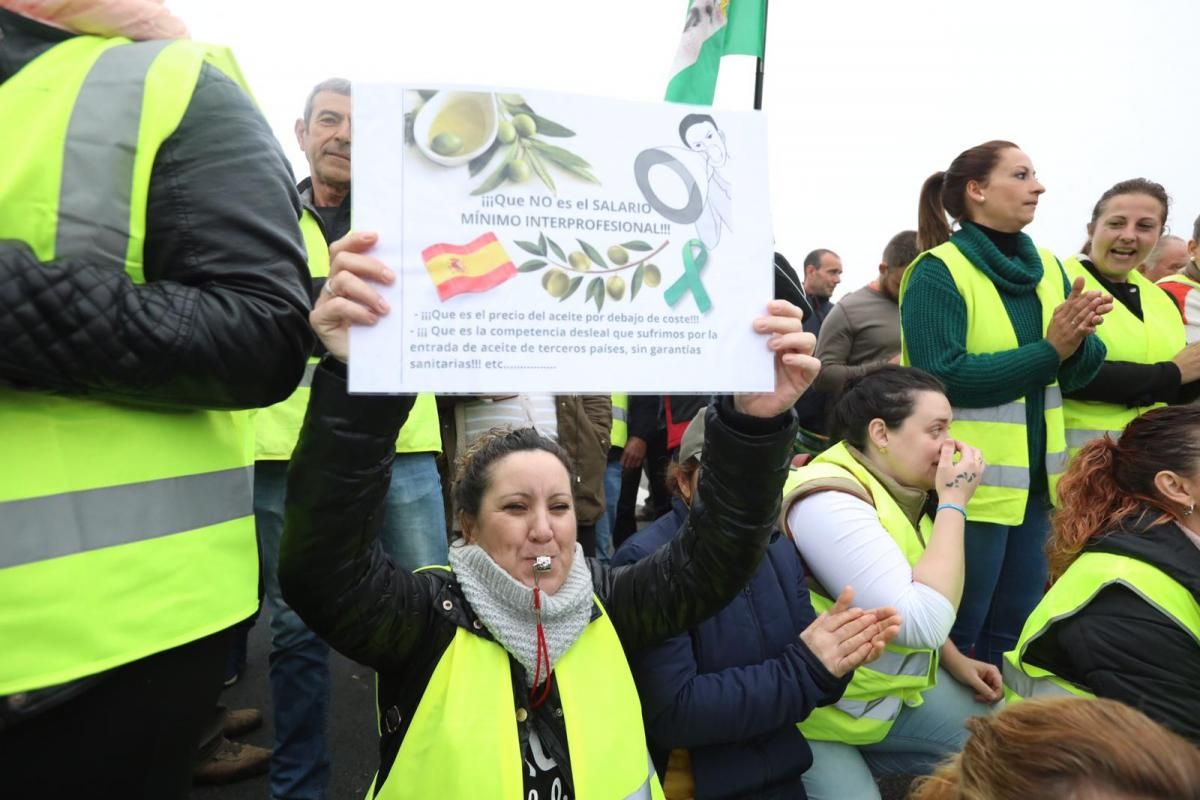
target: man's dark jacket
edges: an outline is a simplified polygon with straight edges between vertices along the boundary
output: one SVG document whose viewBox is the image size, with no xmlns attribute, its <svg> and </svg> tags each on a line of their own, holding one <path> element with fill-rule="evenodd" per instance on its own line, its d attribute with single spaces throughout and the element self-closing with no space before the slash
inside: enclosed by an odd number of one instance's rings
<svg viewBox="0 0 1200 800">
<path fill-rule="evenodd" d="M 232 409 L 266 406 L 288 397 L 300 379 L 313 339 L 306 320 L 310 304 L 305 254 L 298 225 L 300 206 L 288 163 L 262 115 L 236 83 L 206 63 L 178 129 L 162 145 L 152 168 L 147 209 L 144 285 L 135 285 L 124 271 L 71 258 L 42 265 L 23 242 L 0 243 L 0 382 L 17 388 L 80 395 L 133 404 L 185 408 Z M 7 81 L 34 58 L 73 35 L 0 10 L 0 84 Z"/>
<path fill-rule="evenodd" d="M 838 701 L 853 675 L 834 678 L 798 637 L 815 619 L 800 558 L 791 540 L 776 531 L 768 551 L 749 583 L 726 607 L 699 625 L 641 653 L 633 664 L 654 761 L 663 775 L 669 751 L 680 747 L 690 751 L 696 800 L 805 798 L 802 775 L 812 764 L 812 752 L 796 725 L 818 707 Z M 638 562 L 672 540 L 688 516 L 688 507 L 676 498 L 671 511 L 625 542 L 612 558 L 613 567 Z"/>
<path fill-rule="evenodd" d="M 379 786 L 390 768 L 431 675 L 458 629 L 489 639 L 452 574 L 440 571 L 410 573 L 397 569 L 384 554 L 377 537 L 397 433 L 413 405 L 413 396 L 351 396 L 346 393 L 345 368 L 326 357 L 314 378 L 309 409 L 290 467 L 279 577 L 285 600 L 319 636 L 350 658 L 379 671 L 379 702 L 385 735 L 382 741 Z M 790 413 L 767 421 L 738 414 L 727 399 L 707 417 L 705 451 L 715 463 L 701 478 L 697 501 L 685 528 L 671 544 L 638 566 L 614 569 L 589 558 L 594 587 L 628 655 L 685 630 L 723 607 L 755 571 L 773 529 L 788 465 L 795 420 Z M 530 709 L 523 669 L 511 658 L 515 707 L 527 709 L 529 724 L 518 728 L 525 737 L 530 724 L 570 782 L 570 759 L 561 702 L 555 689 L 541 707 Z"/>
<path fill-rule="evenodd" d="M 1074 683 L 1084 686 L 1099 696 L 1123 701 L 1200 746 L 1200 643 L 1129 588 L 1117 584 L 1104 589 L 1079 613 L 1053 625 L 1049 632 L 1031 644 L 1025 660 Z M 1161 570 L 1200 599 L 1200 549 L 1172 522 L 1154 525 L 1150 514 L 1140 522 L 1091 542 L 1086 552 L 1102 552 L 1135 558 Z"/>
</svg>

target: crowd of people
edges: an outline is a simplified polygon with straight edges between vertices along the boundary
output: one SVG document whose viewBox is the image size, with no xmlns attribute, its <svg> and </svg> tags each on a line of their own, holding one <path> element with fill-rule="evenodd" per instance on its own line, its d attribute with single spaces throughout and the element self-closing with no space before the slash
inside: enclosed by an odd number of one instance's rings
<svg viewBox="0 0 1200 800">
<path fill-rule="evenodd" d="M 271 798 L 319 800 L 330 792 L 330 647 L 376 671 L 380 762 L 370 798 L 879 798 L 878 778 L 914 775 L 913 798 L 1200 798 L 1200 524 L 1200 216 L 1189 240 L 1165 235 L 1170 195 L 1145 177 L 1117 181 L 1080 220 L 1081 252 L 1058 257 L 1026 236 L 1044 190 L 1030 157 L 1011 141 L 972 146 L 914 190 L 916 226 L 885 243 L 876 280 L 833 301 L 844 267 L 834 250 L 815 248 L 797 270 L 776 253 L 774 300 L 745 316 L 774 358 L 774 391 L 733 395 L 350 395 L 348 330 L 384 317 L 393 270 L 371 255 L 377 234 L 351 230 L 352 85 L 335 77 L 312 88 L 294 128 L 311 174 L 298 184 L 228 51 L 182 39 L 185 29 L 156 3 L 90 4 L 0 1 L 0 106 L 9 118 L 0 195 L 0 471 L 0 765 L 15 796 L 186 797 L 193 782 L 221 783 L 268 771 Z M 269 750 L 237 741 L 262 715 L 221 706 L 220 690 L 242 679 L 258 609 L 270 629 L 269 679 L 275 743 Z"/>
</svg>

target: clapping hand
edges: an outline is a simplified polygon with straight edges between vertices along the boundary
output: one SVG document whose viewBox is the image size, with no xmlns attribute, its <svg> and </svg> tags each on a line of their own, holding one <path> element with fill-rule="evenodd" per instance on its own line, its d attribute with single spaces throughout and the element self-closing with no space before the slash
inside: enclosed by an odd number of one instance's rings
<svg viewBox="0 0 1200 800">
<path fill-rule="evenodd" d="M 854 595 L 852 587 L 845 587 L 832 607 L 821 615 L 800 634 L 800 639 L 834 677 L 840 677 L 857 667 L 875 660 L 881 656 L 886 646 L 898 633 L 902 620 L 893 608 L 880 608 L 869 611 L 851 607 Z"/>
<path fill-rule="evenodd" d="M 1095 290 L 1083 291 L 1085 283 L 1083 277 L 1076 277 L 1070 293 L 1063 303 L 1055 308 L 1046 334 L 1046 338 L 1059 355 L 1060 360 L 1065 360 L 1071 356 L 1087 336 L 1091 335 L 1103 321 L 1103 316 L 1113 309 L 1113 300 L 1111 296 Z"/>
</svg>

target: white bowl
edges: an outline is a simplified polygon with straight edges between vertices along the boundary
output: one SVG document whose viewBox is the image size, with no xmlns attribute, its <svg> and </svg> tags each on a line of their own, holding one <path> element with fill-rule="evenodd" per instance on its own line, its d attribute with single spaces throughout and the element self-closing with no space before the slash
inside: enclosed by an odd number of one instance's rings
<svg viewBox="0 0 1200 800">
<path fill-rule="evenodd" d="M 479 92 L 440 91 L 432 97 L 417 111 L 413 124 L 413 135 L 418 148 L 425 157 L 437 164 L 450 167 L 462 165 L 485 152 L 495 140 L 500 119 L 495 94 Z M 439 154 L 432 150 L 430 131 L 434 121 L 440 112 L 448 106 L 458 102 L 466 102 L 475 103 L 483 113 L 485 133 L 481 144 L 470 151 L 465 151 L 448 156 Z"/>
</svg>

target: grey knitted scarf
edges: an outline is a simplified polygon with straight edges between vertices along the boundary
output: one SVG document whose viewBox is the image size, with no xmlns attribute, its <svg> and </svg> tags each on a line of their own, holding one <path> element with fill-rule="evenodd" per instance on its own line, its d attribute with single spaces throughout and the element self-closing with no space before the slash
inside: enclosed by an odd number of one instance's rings
<svg viewBox="0 0 1200 800">
<path fill-rule="evenodd" d="M 482 548 L 458 540 L 449 549 L 450 564 L 468 602 L 490 633 L 525 669 L 527 683 L 532 687 L 536 670 L 537 635 L 532 589 L 519 582 L 493 561 Z M 591 618 L 593 594 L 591 574 L 581 548 L 577 543 L 572 568 L 560 589 L 552 595 L 541 592 L 542 619 L 552 670 L 562 656 L 579 637 Z"/>
</svg>

